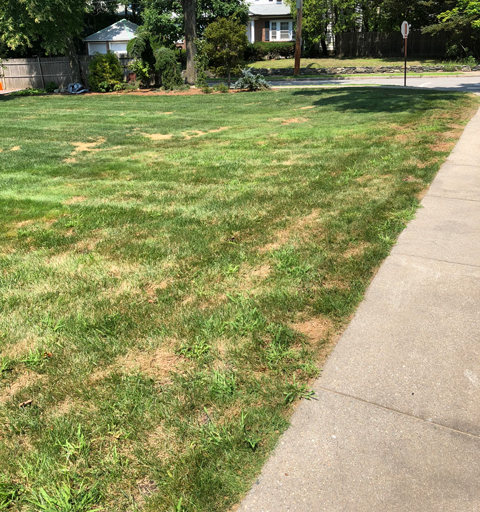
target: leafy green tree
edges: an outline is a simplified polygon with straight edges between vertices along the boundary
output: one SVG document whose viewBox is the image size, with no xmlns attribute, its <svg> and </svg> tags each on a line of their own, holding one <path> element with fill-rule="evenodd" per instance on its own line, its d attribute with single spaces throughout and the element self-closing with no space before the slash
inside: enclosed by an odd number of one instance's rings
<svg viewBox="0 0 480 512">
<path fill-rule="evenodd" d="M 142 16 L 144 29 L 152 34 L 160 37 L 162 44 L 167 45 L 171 45 L 184 38 L 184 7 L 181 0 L 140 0 L 142 4 Z M 196 29 L 197 37 L 202 37 L 205 29 L 209 24 L 219 18 L 227 18 L 234 16 L 240 19 L 246 25 L 248 18 L 248 7 L 243 0 L 197 0 L 195 3 L 195 9 Z"/>
<path fill-rule="evenodd" d="M 209 25 L 204 31 L 205 45 L 205 51 L 208 57 L 210 63 L 215 69 L 218 74 L 222 74 L 226 77 L 229 87 L 231 82 L 231 73 L 232 69 L 238 69 L 243 61 L 244 53 L 248 42 L 246 34 L 245 25 L 238 19 L 233 17 L 228 19 L 221 18 Z"/>
<path fill-rule="evenodd" d="M 71 66 L 75 81 L 80 81 L 80 69 L 75 48 L 75 40 L 83 31 L 83 19 L 86 9 L 86 0 L 80 0 L 30 0 L 0 0 L 0 42 L 12 50 L 30 48 L 37 42 L 47 55 L 54 54 L 67 54 L 70 58 Z"/>
<path fill-rule="evenodd" d="M 424 28 L 424 33 L 436 33 L 440 31 L 444 31 L 450 34 L 451 38 L 449 51 L 451 56 L 473 57 L 480 61 L 480 0 L 456 0 L 451 8 L 445 10 L 438 14 L 436 23 Z"/>
<path fill-rule="evenodd" d="M 158 36 L 165 46 L 173 45 L 180 40 L 184 40 L 186 45 L 186 79 L 188 83 L 193 84 L 195 80 L 195 57 L 196 51 L 195 40 L 202 35 L 204 30 L 211 22 L 220 17 L 228 17 L 234 15 L 242 19 L 245 25 L 248 18 L 248 7 L 243 0 L 141 0 L 143 9 L 142 15 L 145 30 Z"/>
</svg>

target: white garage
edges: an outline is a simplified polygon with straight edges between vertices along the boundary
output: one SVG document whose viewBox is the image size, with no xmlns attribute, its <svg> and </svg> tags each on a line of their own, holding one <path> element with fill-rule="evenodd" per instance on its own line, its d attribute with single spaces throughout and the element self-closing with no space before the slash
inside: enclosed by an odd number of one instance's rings
<svg viewBox="0 0 480 512">
<path fill-rule="evenodd" d="M 126 55 L 128 42 L 135 37 L 135 33 L 139 26 L 125 19 L 124 19 L 91 35 L 84 39 L 84 41 L 87 46 L 87 51 L 88 55 L 93 55 L 96 53 L 106 54 L 108 50 L 115 52 L 119 56 Z"/>
</svg>

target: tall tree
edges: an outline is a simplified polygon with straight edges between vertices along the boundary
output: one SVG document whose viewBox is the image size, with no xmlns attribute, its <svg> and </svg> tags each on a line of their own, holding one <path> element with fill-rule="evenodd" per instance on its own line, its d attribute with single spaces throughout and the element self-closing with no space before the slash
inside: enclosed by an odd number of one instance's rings
<svg viewBox="0 0 480 512">
<path fill-rule="evenodd" d="M 56 54 L 65 54 L 69 55 L 73 78 L 76 82 L 81 80 L 79 63 L 75 45 L 75 38 L 79 37 L 83 29 L 83 18 L 86 6 L 85 0 L 43 0 L 39 2 L 35 0 L 0 0 L 0 42 L 12 50 L 23 49 L 31 47 L 37 42 L 47 55 Z"/>
<path fill-rule="evenodd" d="M 188 84 L 193 85 L 195 82 L 195 61 L 194 61 L 196 52 L 195 41 L 197 36 L 196 29 L 196 0 L 182 0 L 182 5 L 184 16 L 185 37 L 186 53 L 186 80 Z"/>
<path fill-rule="evenodd" d="M 224 18 L 234 16 L 246 25 L 248 17 L 248 5 L 242 0 L 141 0 L 143 9 L 142 16 L 144 24 L 142 28 L 154 36 L 158 36 L 161 42 L 166 45 L 173 45 L 181 39 L 185 39 L 187 50 L 187 81 L 193 84 L 193 60 L 195 53 L 195 39 L 202 36 L 205 29 L 210 23 L 218 18 Z"/>
</svg>

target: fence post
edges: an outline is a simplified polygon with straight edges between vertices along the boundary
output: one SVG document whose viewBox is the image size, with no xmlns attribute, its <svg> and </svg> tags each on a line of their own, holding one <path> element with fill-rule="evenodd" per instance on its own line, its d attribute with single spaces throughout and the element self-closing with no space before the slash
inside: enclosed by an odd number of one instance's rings
<svg viewBox="0 0 480 512">
<path fill-rule="evenodd" d="M 43 73 L 43 71 L 40 58 L 41 57 L 37 56 L 37 59 L 40 71 L 41 80 L 42 84 L 42 88 L 45 89 L 45 81 Z"/>
</svg>

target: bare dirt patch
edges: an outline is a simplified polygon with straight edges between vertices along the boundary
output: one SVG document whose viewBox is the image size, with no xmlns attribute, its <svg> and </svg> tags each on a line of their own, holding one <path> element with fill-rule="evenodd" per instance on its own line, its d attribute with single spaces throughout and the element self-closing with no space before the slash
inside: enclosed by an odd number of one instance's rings
<svg viewBox="0 0 480 512">
<path fill-rule="evenodd" d="M 299 110 L 303 110 L 312 109 L 316 107 L 314 106 L 303 106 L 305 107 L 300 107 Z"/>
<path fill-rule="evenodd" d="M 63 163 L 75 163 L 78 161 L 74 158 L 68 158 L 63 160 Z"/>
<path fill-rule="evenodd" d="M 332 321 L 326 318 L 320 317 L 316 317 L 302 322 L 293 324 L 292 328 L 301 333 L 307 337 L 311 343 L 317 343 L 325 339 L 331 330 L 333 326 Z"/>
<path fill-rule="evenodd" d="M 19 151 L 21 148 L 21 146 L 16 146 L 12 147 L 10 151 Z"/>
</svg>

